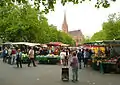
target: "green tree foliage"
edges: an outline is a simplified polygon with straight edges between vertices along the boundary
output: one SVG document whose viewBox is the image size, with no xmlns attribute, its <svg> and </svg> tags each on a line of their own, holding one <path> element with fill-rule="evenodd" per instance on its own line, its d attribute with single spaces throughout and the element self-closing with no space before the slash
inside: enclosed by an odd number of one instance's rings
<svg viewBox="0 0 120 85">
<path fill-rule="evenodd" d="M 106 39 L 112 40 L 115 39 L 120 39 L 119 35 L 120 33 L 120 18 L 119 13 L 117 14 L 116 13 L 109 15 L 109 17 L 108 22 L 103 23 L 103 30 L 105 31 L 106 35 Z"/>
<path fill-rule="evenodd" d="M 18 6 L 14 5 L 10 6 L 11 5 L 5 6 L 0 6 L 0 33 L 2 37 L 4 37 L 5 40 L 3 41 L 7 41 L 16 42 L 21 41 L 34 42 L 43 43 L 56 42 L 54 41 L 60 42 L 60 41 L 67 44 L 73 44 L 74 42 L 72 38 L 67 34 L 60 31 L 58 31 L 56 27 L 52 25 L 49 25 L 47 20 L 46 17 L 44 17 L 43 13 L 40 12 L 34 8 L 33 8 L 29 5 L 25 4 L 27 5 L 16 5 Z"/>
<path fill-rule="evenodd" d="M 85 43 L 90 42 L 91 38 L 88 36 L 86 36 L 83 41 L 82 43 Z"/>
<path fill-rule="evenodd" d="M 90 41 L 95 41 L 98 40 L 96 41 L 101 40 L 105 40 L 106 38 L 106 36 L 104 30 L 100 30 L 102 31 L 97 32 L 91 37 Z"/>
<path fill-rule="evenodd" d="M 30 1 L 34 1 L 34 4 L 37 9 L 39 9 L 41 5 L 44 6 L 45 9 L 44 10 L 45 13 L 48 13 L 50 9 L 51 10 L 53 11 L 54 9 L 54 5 L 56 4 L 57 0 L 32 0 Z M 111 1 L 115 2 L 117 0 L 96 0 L 96 2 L 95 7 L 99 8 L 100 7 L 108 8 L 110 5 Z M 26 4 L 29 3 L 27 2 L 31 0 L 1 0 L 0 1 L 1 4 L 0 5 L 2 6 L 5 4 L 2 2 L 5 2 L 9 4 L 10 4 L 16 1 L 17 3 L 22 4 L 20 3 L 24 4 Z M 91 0 L 61 0 L 62 5 L 66 5 L 64 4 L 68 2 L 73 2 L 73 4 L 76 4 L 81 3 L 85 1 L 93 1 Z"/>
<path fill-rule="evenodd" d="M 108 21 L 103 23 L 102 30 L 98 32 L 97 32 L 92 36 L 91 41 L 102 40 L 115 40 L 113 39 L 118 40 L 120 39 L 120 13 L 112 13 L 114 14 L 110 14 L 108 17 Z"/>
</svg>

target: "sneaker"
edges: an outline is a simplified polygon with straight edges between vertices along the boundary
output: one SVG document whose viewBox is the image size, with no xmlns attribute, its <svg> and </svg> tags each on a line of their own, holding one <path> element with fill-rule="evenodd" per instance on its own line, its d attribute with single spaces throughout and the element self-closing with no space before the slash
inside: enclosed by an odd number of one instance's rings
<svg viewBox="0 0 120 85">
<path fill-rule="evenodd" d="M 74 80 L 77 81 L 79 80 Z"/>
<path fill-rule="evenodd" d="M 75 83 L 75 80 L 73 80 L 71 81 Z"/>
</svg>

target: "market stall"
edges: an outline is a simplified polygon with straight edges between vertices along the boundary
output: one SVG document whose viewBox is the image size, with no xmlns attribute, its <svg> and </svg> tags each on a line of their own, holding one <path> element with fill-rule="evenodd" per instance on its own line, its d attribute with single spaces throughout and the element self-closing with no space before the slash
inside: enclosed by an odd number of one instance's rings
<svg viewBox="0 0 120 85">
<path fill-rule="evenodd" d="M 16 46 L 17 45 L 21 48 L 22 54 L 22 63 L 28 63 L 29 58 L 28 55 L 28 50 L 30 46 L 31 48 L 31 46 L 35 48 L 35 46 L 39 46 L 42 45 L 38 43 L 34 43 L 24 42 L 14 42 L 11 44 Z M 24 48 L 23 49 L 23 47 L 24 47 Z M 36 58 L 36 55 L 35 56 Z"/>
<path fill-rule="evenodd" d="M 102 73 L 114 72 L 118 72 L 116 73 L 120 72 L 120 56 L 119 58 L 120 54 L 120 41 L 116 40 L 105 40 L 107 41 L 92 42 L 88 44 L 85 45 L 87 46 L 94 51 L 94 54 L 92 58 L 92 66 L 94 70 L 98 70 Z"/>
<path fill-rule="evenodd" d="M 62 42 L 51 42 L 47 44 L 45 45 L 46 44 L 41 45 L 45 48 L 42 49 L 47 48 L 48 52 L 48 54 L 46 55 L 38 55 L 36 56 L 36 60 L 40 61 L 39 62 L 39 63 L 44 64 L 56 64 L 60 62 L 60 55 L 59 57 L 61 47 L 65 47 L 69 46 L 69 45 L 61 43 Z M 46 47 L 46 45 L 47 45 L 47 46 Z"/>
<path fill-rule="evenodd" d="M 39 62 L 41 64 L 56 64 L 60 61 L 60 57 L 58 53 L 56 52 L 56 48 L 53 47 L 49 48 L 51 47 L 47 47 L 50 45 L 42 44 L 41 45 L 41 46 L 38 51 L 38 54 L 36 55 L 35 56 L 36 59 L 35 60 Z M 22 60 L 23 58 L 23 63 L 27 63 L 28 61 L 28 55 L 27 54 L 23 54 Z M 27 45 L 32 46 L 36 45 L 37 44 L 32 44 L 28 43 L 30 44 L 27 43 Z M 54 44 L 51 45 L 53 46 L 58 46 L 60 45 Z M 57 48 L 58 48 L 59 47 L 57 47 Z M 50 52 L 50 50 L 51 50 L 51 51 Z M 58 50 L 57 49 L 57 51 L 58 51 Z"/>
</svg>

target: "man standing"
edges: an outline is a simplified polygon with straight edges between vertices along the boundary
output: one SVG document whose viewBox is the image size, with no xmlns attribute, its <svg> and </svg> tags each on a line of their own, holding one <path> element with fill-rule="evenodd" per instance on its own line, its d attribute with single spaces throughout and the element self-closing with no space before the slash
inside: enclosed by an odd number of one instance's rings
<svg viewBox="0 0 120 85">
<path fill-rule="evenodd" d="M 9 46 L 8 53 L 8 64 L 11 64 L 11 53 L 12 51 L 10 47 Z"/>
<path fill-rule="evenodd" d="M 89 52 L 88 48 L 87 50 L 86 48 L 84 51 L 84 67 L 87 67 L 88 65 Z"/>
<path fill-rule="evenodd" d="M 31 49 L 29 51 L 29 58 L 28 67 L 30 67 L 31 60 L 33 62 L 33 66 L 36 67 L 35 63 L 34 54 L 34 50 L 32 46 Z"/>
<path fill-rule="evenodd" d="M 6 46 L 5 49 L 3 51 L 3 62 L 6 63 L 7 62 L 8 50 Z"/>
<path fill-rule="evenodd" d="M 22 59 L 21 61 L 22 55 L 22 53 L 19 48 L 18 51 L 16 55 L 16 62 L 18 69 L 19 67 L 19 63 L 20 65 L 21 69 L 22 67 Z"/>
<path fill-rule="evenodd" d="M 81 70 L 81 64 L 82 56 L 82 52 L 80 48 L 79 51 L 77 54 L 78 59 L 79 63 L 79 67 Z"/>
</svg>

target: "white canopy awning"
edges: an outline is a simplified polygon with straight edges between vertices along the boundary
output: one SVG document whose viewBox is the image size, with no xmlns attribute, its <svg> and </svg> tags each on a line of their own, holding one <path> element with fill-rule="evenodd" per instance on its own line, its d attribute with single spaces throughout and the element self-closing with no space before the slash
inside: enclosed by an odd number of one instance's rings
<svg viewBox="0 0 120 85">
<path fill-rule="evenodd" d="M 11 44 L 16 45 L 14 44 L 19 45 L 25 45 L 32 46 L 41 45 L 39 43 L 35 43 L 23 42 L 15 42 Z"/>
<path fill-rule="evenodd" d="M 66 47 L 70 45 L 66 44 L 61 44 L 61 46 L 62 46 Z"/>
</svg>

